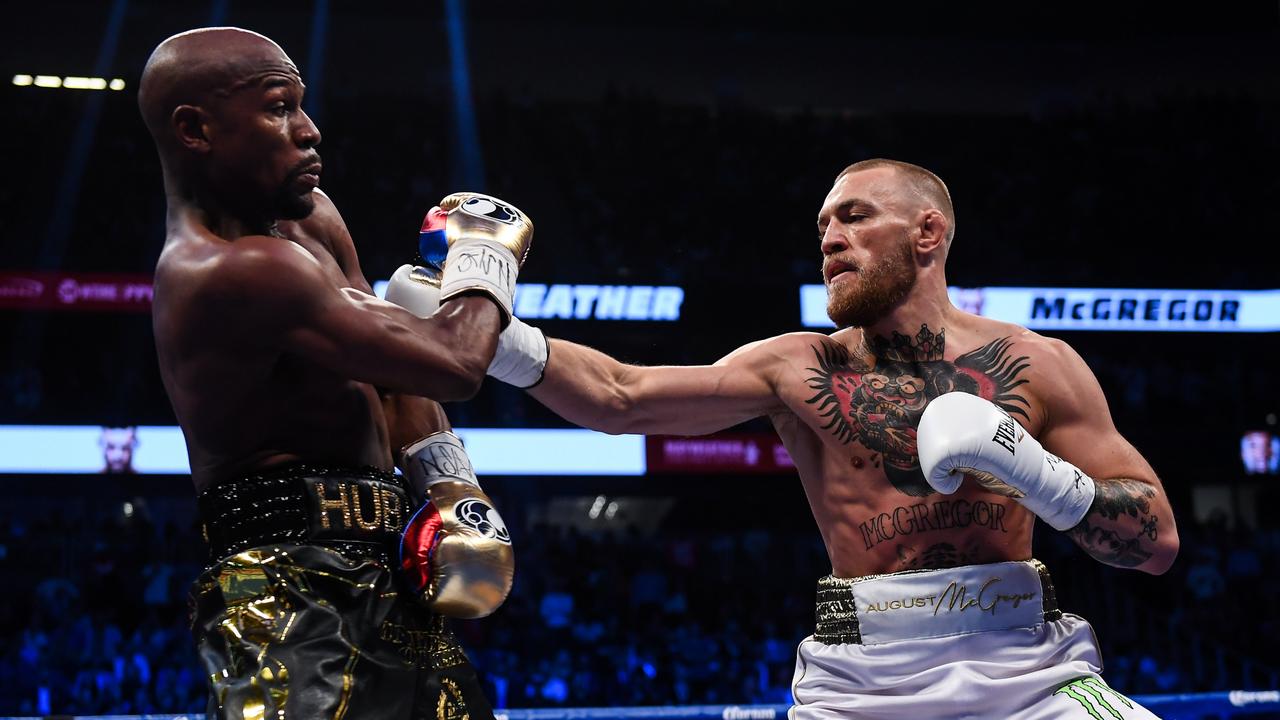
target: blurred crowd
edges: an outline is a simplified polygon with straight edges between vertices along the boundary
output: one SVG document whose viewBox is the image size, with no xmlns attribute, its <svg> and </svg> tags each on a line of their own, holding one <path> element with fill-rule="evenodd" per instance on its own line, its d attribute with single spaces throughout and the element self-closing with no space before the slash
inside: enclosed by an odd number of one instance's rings
<svg viewBox="0 0 1280 720">
<path fill-rule="evenodd" d="M 815 580 L 829 571 L 816 530 L 759 528 L 744 508 L 742 532 L 668 527 L 649 537 L 625 526 L 594 533 L 540 526 L 512 526 L 519 559 L 516 586 L 506 604 L 491 618 L 454 625 L 498 707 L 582 706 L 788 702 L 796 643 L 812 632 Z M 187 624 L 186 588 L 204 562 L 202 541 L 189 527 L 152 521 L 144 499 L 131 516 L 103 510 L 77 519 L 47 515 L 5 518 L 0 530 L 0 570 L 12 589 L 0 615 L 0 713 L 85 714 L 202 711 L 206 680 L 197 663 Z M 1158 578 L 1104 567 L 1086 558 L 1063 536 L 1047 531 L 1037 538 L 1036 554 L 1051 567 L 1062 607 L 1088 617 L 1097 629 L 1107 664 L 1105 679 L 1121 691 L 1137 694 L 1275 687 L 1280 678 L 1271 642 L 1280 630 L 1280 531 L 1247 532 L 1212 523 L 1183 526 L 1183 553 L 1171 572 Z"/>
</svg>

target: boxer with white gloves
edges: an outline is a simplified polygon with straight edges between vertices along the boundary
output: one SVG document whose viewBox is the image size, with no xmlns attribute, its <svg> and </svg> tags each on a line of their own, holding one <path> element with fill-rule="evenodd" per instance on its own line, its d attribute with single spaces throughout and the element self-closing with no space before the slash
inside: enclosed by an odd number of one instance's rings
<svg viewBox="0 0 1280 720">
<path fill-rule="evenodd" d="M 1059 610 L 1047 570 L 1030 556 L 1035 515 L 1068 534 L 1092 557 L 1112 565 L 1161 574 L 1175 558 L 1179 542 L 1168 501 L 1155 472 L 1113 426 L 1103 394 L 1084 362 L 1066 345 L 1016 326 L 963 312 L 950 302 L 944 270 L 956 220 L 947 188 L 935 174 L 909 163 L 879 159 L 853 164 L 838 176 L 817 217 L 832 334 L 791 333 L 747 344 L 711 365 L 642 367 L 624 364 L 590 348 L 556 339 L 527 363 L 543 370 L 529 394 L 571 422 L 603 432 L 685 435 L 708 434 L 763 415 L 771 420 L 794 462 L 830 557 L 833 575 L 819 580 L 816 632 L 798 648 L 791 719 L 975 718 L 1149 720 L 1154 715 L 1104 685 L 1098 647 L 1087 621 Z"/>
</svg>

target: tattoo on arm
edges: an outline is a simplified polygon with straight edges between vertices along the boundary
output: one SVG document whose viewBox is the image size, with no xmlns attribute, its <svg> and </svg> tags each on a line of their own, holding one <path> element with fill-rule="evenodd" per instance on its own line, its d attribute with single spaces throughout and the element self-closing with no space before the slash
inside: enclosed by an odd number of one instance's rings
<svg viewBox="0 0 1280 720">
<path fill-rule="evenodd" d="M 1095 499 L 1084 520 L 1067 532 L 1079 546 L 1096 559 L 1110 565 L 1129 568 L 1140 566 L 1154 554 L 1143 547 L 1145 541 L 1154 542 L 1158 536 L 1158 516 L 1151 511 L 1150 499 L 1156 495 L 1155 489 L 1146 483 L 1130 479 L 1097 480 Z"/>
</svg>

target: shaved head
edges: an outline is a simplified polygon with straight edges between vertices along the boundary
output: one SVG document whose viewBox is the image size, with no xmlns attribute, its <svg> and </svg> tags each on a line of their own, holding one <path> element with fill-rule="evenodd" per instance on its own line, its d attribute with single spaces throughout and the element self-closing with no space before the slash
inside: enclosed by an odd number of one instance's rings
<svg viewBox="0 0 1280 720">
<path fill-rule="evenodd" d="M 305 89 L 298 69 L 278 44 L 257 33 L 232 27 L 199 28 L 167 38 L 152 52 L 141 77 L 138 98 L 140 111 L 156 145 L 164 171 L 166 194 L 171 203 L 200 205 L 208 217 L 235 217 L 260 232 L 267 232 L 275 220 L 305 218 L 315 206 L 311 192 L 319 183 L 320 157 L 315 148 L 320 142 L 320 133 L 301 106 Z"/>
<path fill-rule="evenodd" d="M 955 216 L 950 194 L 944 182 L 934 173 L 920 166 L 901 161 L 881 158 L 874 158 L 855 163 L 847 167 L 837 176 L 836 181 L 848 174 L 859 171 L 885 167 L 893 169 L 906 186 L 918 199 L 923 207 L 938 209 L 946 218 L 948 223 L 946 241 L 948 246 L 954 237 L 955 225 Z"/>
<path fill-rule="evenodd" d="M 167 139 L 170 119 L 174 109 L 181 105 L 205 105 L 213 99 L 228 96 L 237 89 L 273 70 L 300 78 L 297 68 L 277 43 L 258 33 L 234 27 L 212 27 L 192 30 L 169 37 L 154 50 L 143 70 L 138 97 L 139 105 L 144 121 L 158 145 Z"/>
</svg>

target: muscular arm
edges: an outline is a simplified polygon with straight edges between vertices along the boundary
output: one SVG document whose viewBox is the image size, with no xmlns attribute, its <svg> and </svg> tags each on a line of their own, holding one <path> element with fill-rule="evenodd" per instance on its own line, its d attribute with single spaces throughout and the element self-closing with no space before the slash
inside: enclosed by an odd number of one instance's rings
<svg viewBox="0 0 1280 720">
<path fill-rule="evenodd" d="M 396 464 L 401 465 L 401 450 L 421 438 L 438 431 L 451 429 L 451 425 L 442 407 L 436 402 L 427 398 L 382 390 L 380 396 L 388 430 L 388 442 L 390 454 Z M 318 188 L 312 192 L 316 198 L 316 207 L 308 217 L 296 222 L 301 231 L 323 242 L 334 258 L 350 286 L 372 296 L 373 291 L 362 271 L 353 239 L 337 207 L 325 193 Z"/>
<path fill-rule="evenodd" d="M 451 424 L 442 407 L 436 402 L 426 398 L 397 393 L 384 393 L 381 400 L 388 427 L 388 442 L 391 454 L 396 464 L 403 469 L 401 451 L 406 447 L 420 439 L 439 431 L 451 430 Z"/>
<path fill-rule="evenodd" d="M 234 333 L 246 342 L 273 344 L 279 351 L 298 354 L 342 376 L 390 390 L 445 400 L 467 399 L 477 391 L 495 350 L 501 315 L 495 303 L 483 297 L 465 296 L 446 302 L 432 318 L 421 319 L 392 304 L 355 289 L 335 287 L 314 257 L 287 240 L 267 237 L 239 238 L 214 272 L 216 283 L 207 294 L 207 306 L 214 324 L 235 317 L 236 327 L 221 330 Z"/>
<path fill-rule="evenodd" d="M 624 364 L 594 349 L 561 340 L 551 340 L 547 366 L 542 382 L 530 390 L 531 395 L 562 417 L 581 426 L 613 434 L 629 433 L 695 435 L 710 433 L 779 409 L 782 405 L 775 392 L 775 379 L 783 364 L 776 346 L 780 337 L 746 345 L 712 365 L 643 367 Z"/>
<path fill-rule="evenodd" d="M 1067 532 L 1077 544 L 1093 557 L 1106 564 L 1160 574 L 1169 568 L 1177 554 L 1179 540 L 1169 500 L 1155 472 L 1138 451 L 1119 434 L 1111 418 L 1105 397 L 1096 379 L 1080 357 L 1065 344 L 1054 341 L 1056 376 L 1045 400 L 1046 423 L 1039 439 L 1048 450 L 1074 464 L 1096 480 L 1096 493 L 1092 506 L 1081 522 Z"/>
</svg>

